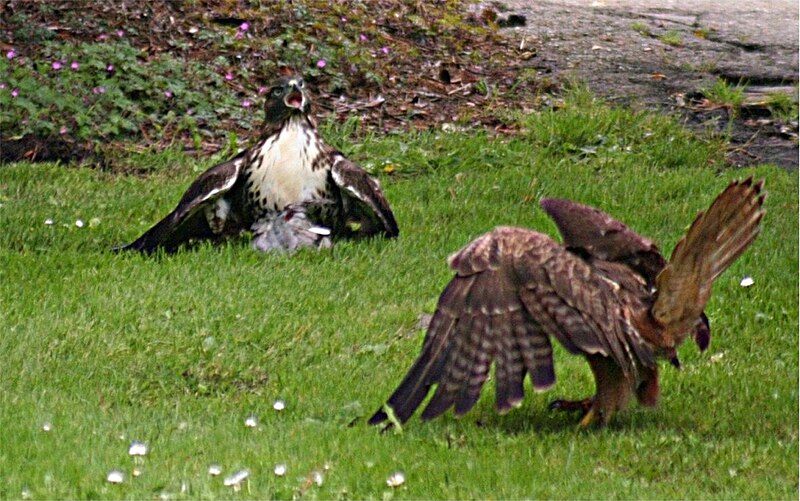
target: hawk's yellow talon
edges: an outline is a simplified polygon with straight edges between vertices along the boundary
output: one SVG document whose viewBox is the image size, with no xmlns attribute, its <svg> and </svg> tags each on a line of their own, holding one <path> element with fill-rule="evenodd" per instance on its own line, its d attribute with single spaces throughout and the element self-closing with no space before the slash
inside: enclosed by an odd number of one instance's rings
<svg viewBox="0 0 800 501">
<path fill-rule="evenodd" d="M 598 414 L 595 408 L 596 407 L 592 407 L 581 420 L 579 424 L 579 429 L 585 429 L 592 425 L 598 418 Z"/>
</svg>

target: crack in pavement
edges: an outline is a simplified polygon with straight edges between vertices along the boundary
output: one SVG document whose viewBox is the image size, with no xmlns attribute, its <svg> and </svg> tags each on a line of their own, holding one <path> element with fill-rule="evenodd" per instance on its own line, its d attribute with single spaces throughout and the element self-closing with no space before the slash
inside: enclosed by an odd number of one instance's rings
<svg viewBox="0 0 800 501">
<path fill-rule="evenodd" d="M 770 117 L 767 108 L 744 110 L 736 115 L 725 108 L 706 110 L 686 105 L 687 99 L 721 79 L 733 85 L 760 86 L 755 92 L 762 96 L 775 92 L 788 93 L 797 101 L 798 63 L 798 4 L 788 0 L 730 0 L 724 3 L 708 0 L 697 0 L 688 8 L 685 3 L 672 0 L 594 0 L 589 7 L 585 0 L 505 0 L 491 4 L 503 14 L 519 14 L 527 20 L 525 26 L 502 29 L 505 35 L 537 50 L 535 65 L 543 72 L 559 77 L 575 76 L 597 94 L 611 101 L 638 108 L 643 107 L 673 113 L 699 134 L 730 134 L 731 149 L 728 158 L 734 166 L 773 163 L 789 170 L 798 168 L 797 118 L 785 122 Z"/>
</svg>

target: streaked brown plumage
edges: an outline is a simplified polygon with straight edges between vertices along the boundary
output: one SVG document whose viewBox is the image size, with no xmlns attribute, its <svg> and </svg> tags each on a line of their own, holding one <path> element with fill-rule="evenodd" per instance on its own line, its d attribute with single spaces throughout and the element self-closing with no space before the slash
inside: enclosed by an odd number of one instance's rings
<svg viewBox="0 0 800 501">
<path fill-rule="evenodd" d="M 585 411 L 581 427 L 597 422 L 605 425 L 615 412 L 624 409 L 633 395 L 644 405 L 655 406 L 659 396 L 657 358 L 665 358 L 678 365 L 675 349 L 692 332 L 700 349 L 707 348 L 710 332 L 703 310 L 709 298 L 713 281 L 746 249 L 759 232 L 765 196 L 762 182 L 744 181 L 731 183 L 705 212 L 700 213 L 667 262 L 653 243 L 599 210 L 566 200 L 543 199 L 541 205 L 556 223 L 564 239 L 563 245 L 536 231 L 502 226 L 476 239 L 448 260 L 456 274 L 442 293 L 418 359 L 387 403 L 398 420 L 404 423 L 422 403 L 434 384 L 437 388 L 420 417 L 430 420 L 453 406 L 457 415 L 463 415 L 475 404 L 494 361 L 497 410 L 503 413 L 520 404 L 524 396 L 523 381 L 528 372 L 535 390 L 544 391 L 555 383 L 550 337 L 559 341 L 570 353 L 586 356 L 596 381 L 596 395 L 580 401 L 554 401 L 551 408 Z M 390 418 L 383 408 L 369 422 L 375 425 Z"/>
</svg>

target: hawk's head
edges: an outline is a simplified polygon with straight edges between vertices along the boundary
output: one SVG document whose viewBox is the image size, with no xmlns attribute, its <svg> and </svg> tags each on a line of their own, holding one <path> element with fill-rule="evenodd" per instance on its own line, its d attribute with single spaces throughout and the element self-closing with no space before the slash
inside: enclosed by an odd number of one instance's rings
<svg viewBox="0 0 800 501">
<path fill-rule="evenodd" d="M 294 114 L 307 114 L 310 108 L 310 100 L 305 90 L 305 84 L 301 76 L 292 75 L 282 77 L 270 88 L 266 103 L 266 121 L 275 123 L 282 121 Z"/>
</svg>

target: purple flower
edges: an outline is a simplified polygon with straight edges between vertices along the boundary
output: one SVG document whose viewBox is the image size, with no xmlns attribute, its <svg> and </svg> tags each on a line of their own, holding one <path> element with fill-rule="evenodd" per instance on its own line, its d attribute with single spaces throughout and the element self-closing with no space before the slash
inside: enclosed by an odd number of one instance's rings
<svg viewBox="0 0 800 501">
<path fill-rule="evenodd" d="M 191 108 L 190 108 L 186 110 L 186 114 L 188 115 L 192 115 L 194 112 L 195 111 Z"/>
<path fill-rule="evenodd" d="M 385 54 L 389 54 L 390 50 L 389 47 L 383 46 L 380 50 L 381 53 Z"/>
<path fill-rule="evenodd" d="M 323 59 L 319 59 L 316 64 L 318 68 L 324 68 L 326 65 L 327 64 L 325 60 Z"/>
<path fill-rule="evenodd" d="M 10 49 L 7 53 L 6 56 L 9 60 L 15 58 L 17 55 L 16 51 L 14 49 Z"/>
<path fill-rule="evenodd" d="M 165 92 L 164 90 L 164 95 L 166 98 L 170 98 L 173 97 L 173 93 L 171 91 L 167 90 Z"/>
<path fill-rule="evenodd" d="M 95 94 L 104 94 L 106 91 L 105 87 L 101 86 L 97 86 L 92 89 L 92 92 Z"/>
<path fill-rule="evenodd" d="M 262 95 L 266 93 L 268 89 L 264 86 L 259 86 L 257 91 L 258 95 Z"/>
<path fill-rule="evenodd" d="M 108 73 L 109 72 L 114 72 L 115 68 L 113 64 L 109 64 L 106 69 Z"/>
<path fill-rule="evenodd" d="M 62 126 L 59 131 L 60 134 L 63 135 L 67 133 L 68 131 L 68 129 L 64 126 Z"/>
<path fill-rule="evenodd" d="M 252 104 L 250 100 L 248 99 L 244 99 L 241 104 L 243 108 L 249 108 Z"/>
<path fill-rule="evenodd" d="M 227 72 L 224 76 L 225 80 L 230 81 L 234 79 L 234 75 L 230 72 Z"/>
<path fill-rule="evenodd" d="M 78 62 L 77 61 L 73 61 L 70 66 L 71 69 L 74 70 L 78 70 L 80 66 Z"/>
<path fill-rule="evenodd" d="M 248 22 L 243 22 L 239 27 L 238 29 L 243 32 L 244 32 L 248 31 L 250 26 Z"/>
<path fill-rule="evenodd" d="M 11 92 L 11 96 L 13 97 L 17 97 L 19 94 L 19 90 L 15 88 Z"/>
<path fill-rule="evenodd" d="M 62 63 L 59 61 L 54 61 L 52 64 L 52 68 L 55 70 L 60 70 L 62 67 Z"/>
<path fill-rule="evenodd" d="M 347 18 L 345 16 L 343 16 L 339 18 L 342 23 L 346 23 L 347 22 Z"/>
<path fill-rule="evenodd" d="M 103 41 L 107 39 L 108 37 L 109 36 L 105 33 L 102 33 L 98 35 L 98 39 L 101 41 Z"/>
<path fill-rule="evenodd" d="M 240 39 L 244 38 L 244 36 L 243 32 L 239 31 L 237 31 L 234 36 L 235 39 Z"/>
<path fill-rule="evenodd" d="M 120 29 L 116 31 L 117 36 L 120 37 L 124 37 L 125 33 L 123 30 Z"/>
<path fill-rule="evenodd" d="M 363 42 L 367 41 L 368 38 L 367 37 L 365 34 L 360 34 L 359 37 L 359 41 Z"/>
<path fill-rule="evenodd" d="M 4 83 L 0 83 L 0 89 L 4 89 L 6 88 L 6 84 Z"/>
</svg>

